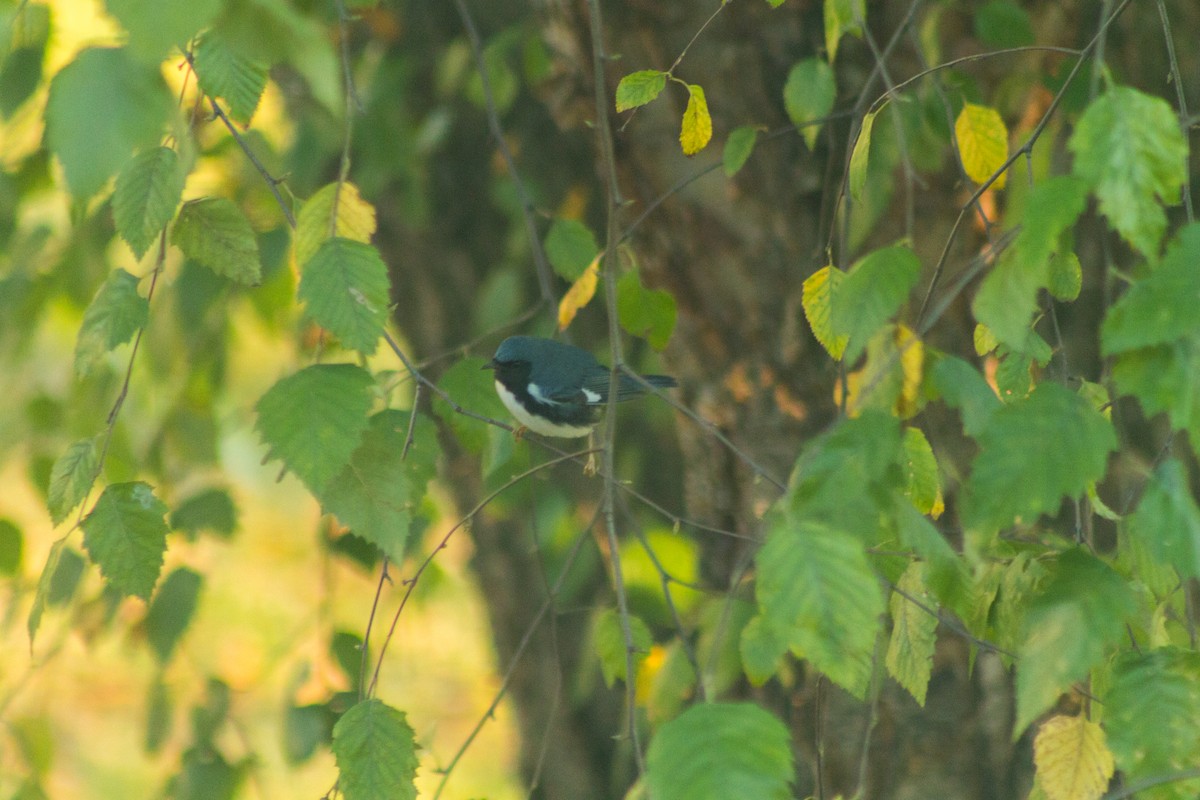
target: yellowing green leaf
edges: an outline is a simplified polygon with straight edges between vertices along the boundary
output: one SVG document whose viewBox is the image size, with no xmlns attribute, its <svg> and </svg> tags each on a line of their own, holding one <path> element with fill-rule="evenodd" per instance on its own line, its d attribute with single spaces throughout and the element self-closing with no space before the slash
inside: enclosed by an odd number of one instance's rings
<svg viewBox="0 0 1200 800">
<path fill-rule="evenodd" d="M 564 330 L 571 323 L 578 311 L 588 304 L 595 294 L 599 278 L 599 265 L 600 255 L 597 255 L 593 261 L 584 271 L 578 280 L 569 288 L 560 301 L 558 312 L 558 324 L 560 330 Z"/>
<path fill-rule="evenodd" d="M 825 0 L 824 11 L 825 42 L 830 64 L 835 60 L 840 39 L 846 32 L 861 38 L 865 19 L 865 0 Z"/>
<path fill-rule="evenodd" d="M 884 106 L 878 110 L 867 113 L 864 117 L 852 151 L 849 167 L 848 181 L 851 198 L 857 202 L 861 199 L 867 183 L 871 134 L 876 116 Z"/>
<path fill-rule="evenodd" d="M 907 469 L 907 479 L 905 493 L 919 511 L 936 519 L 944 510 L 944 503 L 940 483 L 937 461 L 926 436 L 918 427 L 907 427 L 904 432 L 904 453 Z"/>
<path fill-rule="evenodd" d="M 356 186 L 348 181 L 339 185 L 335 182 L 322 187 L 305 202 L 298 215 L 294 246 L 297 266 L 301 268 L 313 257 L 323 242 L 332 237 L 338 237 L 368 244 L 376 229 L 376 218 L 374 206 L 362 199 Z M 337 205 L 337 220 L 333 219 L 335 198 Z"/>
<path fill-rule="evenodd" d="M 977 323 L 974 330 L 973 337 L 974 348 L 977 355 L 982 356 L 986 355 L 996 349 L 999 343 L 994 333 L 985 325 L 981 323 Z"/>
<path fill-rule="evenodd" d="M 621 112 L 644 105 L 655 99 L 662 91 L 665 86 L 667 73 L 656 70 L 641 70 L 625 76 L 620 80 L 616 90 L 616 111 Z"/>
<path fill-rule="evenodd" d="M 990 107 L 966 103 L 955 121 L 955 134 L 965 173 L 974 181 L 981 184 L 990 178 L 1008 159 L 1008 131 L 998 112 Z M 1006 174 L 1001 173 L 992 185 L 996 188 L 1004 188 Z"/>
<path fill-rule="evenodd" d="M 1098 800 L 1106 790 L 1114 772 L 1114 758 L 1106 743 L 1105 734 L 1100 725 L 1081 716 L 1071 717 L 1059 715 L 1052 717 L 1042 724 L 1034 740 L 1034 759 L 1038 781 L 1049 800 Z"/>
<path fill-rule="evenodd" d="M 840 360 L 850 338 L 847 334 L 834 334 L 831 323 L 832 296 L 836 288 L 845 277 L 845 273 L 833 266 L 825 266 L 804 281 L 802 288 L 802 307 L 815 338 L 835 360 Z"/>
<path fill-rule="evenodd" d="M 697 85 L 690 84 L 687 86 L 689 93 L 689 100 L 683 116 L 680 138 L 683 153 L 688 156 L 695 155 L 707 145 L 712 136 L 712 123 L 703 88 Z"/>
<path fill-rule="evenodd" d="M 938 620 L 930 611 L 937 603 L 929 594 L 925 582 L 925 563 L 918 561 L 911 562 L 897 583 L 897 590 L 891 594 L 889 606 L 893 626 L 885 661 L 888 672 L 923 708 L 931 674 Z M 926 606 L 925 610 L 918 606 L 917 602 Z"/>
</svg>

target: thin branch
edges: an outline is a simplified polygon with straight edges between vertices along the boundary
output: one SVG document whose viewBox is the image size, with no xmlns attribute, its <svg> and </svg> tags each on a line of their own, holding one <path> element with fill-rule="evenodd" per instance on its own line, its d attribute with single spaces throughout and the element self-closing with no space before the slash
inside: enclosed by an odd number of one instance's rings
<svg viewBox="0 0 1200 800">
<path fill-rule="evenodd" d="M 1172 82 L 1175 88 L 1180 123 L 1184 136 L 1187 137 L 1189 115 L 1184 87 L 1173 40 L 1172 31 L 1166 7 L 1164 0 L 1156 0 L 1170 66 Z M 1190 180 L 1185 180 L 1181 192 L 1187 219 L 1189 223 L 1194 221 L 1194 213 Z"/>
</svg>

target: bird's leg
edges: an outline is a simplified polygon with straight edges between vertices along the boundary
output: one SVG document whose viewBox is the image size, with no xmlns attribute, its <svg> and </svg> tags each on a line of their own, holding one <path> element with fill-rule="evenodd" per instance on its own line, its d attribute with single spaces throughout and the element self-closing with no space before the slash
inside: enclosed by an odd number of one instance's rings
<svg viewBox="0 0 1200 800">
<path fill-rule="evenodd" d="M 588 436 L 588 451 L 589 449 L 588 459 L 584 467 L 584 474 L 588 476 L 594 476 L 598 471 L 598 466 L 596 460 L 594 449 L 594 429 L 589 431 Z"/>
</svg>

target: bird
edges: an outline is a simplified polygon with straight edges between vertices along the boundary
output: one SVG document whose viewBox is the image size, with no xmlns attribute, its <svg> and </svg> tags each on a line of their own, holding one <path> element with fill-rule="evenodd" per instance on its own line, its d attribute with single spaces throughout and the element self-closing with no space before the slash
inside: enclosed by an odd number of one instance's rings
<svg viewBox="0 0 1200 800">
<path fill-rule="evenodd" d="M 503 404 L 521 425 L 517 432 L 520 436 L 526 429 L 550 437 L 576 438 L 590 435 L 609 396 L 611 371 L 586 350 L 553 340 L 527 336 L 512 336 L 501 342 L 492 360 L 482 367 L 493 371 L 496 390 Z M 617 401 L 624 401 L 645 393 L 647 388 L 628 375 L 618 375 Z M 670 388 L 678 385 L 674 377 L 663 375 L 647 375 L 642 379 L 655 388 Z"/>
</svg>

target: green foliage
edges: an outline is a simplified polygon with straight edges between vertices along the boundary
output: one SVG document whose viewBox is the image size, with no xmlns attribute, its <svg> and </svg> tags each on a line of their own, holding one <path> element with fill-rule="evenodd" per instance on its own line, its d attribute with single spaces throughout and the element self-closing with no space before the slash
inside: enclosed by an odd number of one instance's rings
<svg viewBox="0 0 1200 800">
<path fill-rule="evenodd" d="M 884 604 L 875 575 L 868 564 L 861 542 L 851 534 L 816 523 L 777 518 L 757 559 L 759 566 L 757 593 L 762 617 L 777 641 L 812 663 L 814 667 L 857 697 L 864 697 L 871 675 L 871 661 Z"/>
<path fill-rule="evenodd" d="M 182 48 L 195 33 L 208 24 L 221 8 L 221 0 L 189 0 L 185 2 L 160 2 L 156 0 L 106 0 L 107 9 L 129 33 L 130 48 L 146 61 L 158 62 L 175 46 Z"/>
<path fill-rule="evenodd" d="M 428 481 L 433 477 L 438 449 L 433 425 L 425 418 L 410 419 L 411 414 L 394 410 L 384 410 L 372 416 L 358 446 L 343 469 L 317 494 L 325 510 L 333 514 L 356 535 L 375 545 L 397 565 L 403 562 L 410 531 L 414 524 Z M 407 443 L 409 423 L 413 423 L 411 444 Z"/>
<path fill-rule="evenodd" d="M 371 408 L 373 380 L 365 370 L 349 364 L 318 365 L 309 367 L 277 381 L 257 403 L 258 420 L 256 426 L 269 450 L 268 457 L 281 459 L 287 469 L 293 472 L 315 493 L 320 493 L 349 463 L 369 424 L 368 412 Z"/>
<path fill-rule="evenodd" d="M 237 511 L 232 499 L 226 490 L 218 488 L 208 488 L 200 491 L 180 501 L 171 513 L 169 524 L 172 530 L 183 532 L 193 538 L 203 531 L 210 531 L 222 537 L 228 537 L 232 535 L 237 525 Z"/>
<path fill-rule="evenodd" d="M 1100 208 L 1114 228 L 1145 256 L 1156 257 L 1166 225 L 1166 214 L 1160 203 L 1177 204 L 1179 193 L 1187 178 L 1188 146 L 1175 115 L 1168 103 L 1132 88 L 1116 86 L 1111 88 L 1089 106 L 1077 124 L 1069 144 L 1075 156 L 1073 172 L 1091 186 L 1099 201 Z"/>
<path fill-rule="evenodd" d="M 51 470 L 47 502 L 53 524 L 57 526 L 63 522 L 67 516 L 87 495 L 96 479 L 99 466 L 97 443 L 95 437 L 74 442 L 55 462 Z"/>
<path fill-rule="evenodd" d="M 257 242 L 254 232 L 244 214 L 228 198 L 206 197 L 184 203 L 172 230 L 171 241 L 186 255 L 207 267 L 217 274 L 243 284 L 256 285 L 261 281 L 261 267 Z"/>
<path fill-rule="evenodd" d="M 789 71 L 783 90 L 785 109 L 791 122 L 798 127 L 810 151 L 814 147 L 822 126 L 807 124 L 812 121 L 827 116 L 832 109 L 836 98 L 836 86 L 833 71 L 827 62 L 817 58 L 810 58 L 797 62 Z"/>
<path fill-rule="evenodd" d="M 627 647 L 619 612 L 614 609 L 606 609 L 595 618 L 593 630 L 594 644 L 606 685 L 611 687 L 619 680 L 627 680 Z M 634 650 L 633 656 L 635 665 L 643 660 L 653 643 L 651 632 L 644 622 L 636 616 L 628 615 Z"/>
<path fill-rule="evenodd" d="M 642 285 L 637 270 L 628 270 L 617 281 L 617 307 L 620 324 L 628 333 L 645 338 L 653 348 L 660 351 L 665 348 L 675 327 L 677 312 L 674 296 L 665 291 L 649 289 Z"/>
<path fill-rule="evenodd" d="M 1178 460 L 1168 459 L 1158 466 L 1134 514 L 1130 517 L 1128 528 L 1130 535 L 1136 538 L 1157 563 L 1171 566 L 1184 578 L 1200 577 L 1200 509 L 1192 495 L 1186 471 Z"/>
<path fill-rule="evenodd" d="M 726 177 L 732 177 L 742 169 L 752 154 L 759 134 L 759 128 L 752 126 L 739 126 L 730 132 L 723 150 L 722 162 Z"/>
<path fill-rule="evenodd" d="M 156 144 L 163 131 L 172 107 L 171 95 L 156 68 L 140 63 L 124 48 L 92 48 L 83 51 L 52 80 L 46 112 L 47 144 L 62 164 L 68 186 L 76 197 L 85 199 L 97 193 L 122 166 L 135 149 Z"/>
<path fill-rule="evenodd" d="M 780 721 L 762 709 L 747 703 L 707 703 L 694 706 L 660 728 L 650 745 L 647 755 L 646 785 L 653 800 L 716 800 L 737 797 L 771 800 L 791 797 L 790 784 L 793 778 L 793 757 L 788 731 Z"/>
<path fill-rule="evenodd" d="M 224 99 L 228 104 L 228 113 L 232 119 L 246 126 L 250 123 L 267 83 L 267 70 L 264 65 L 245 56 L 233 49 L 218 30 L 210 30 L 197 40 L 194 52 L 194 67 L 201 89 L 211 97 Z"/>
<path fill-rule="evenodd" d="M 164 519 L 167 509 L 148 484 L 140 481 L 108 485 L 91 512 L 82 522 L 85 546 L 93 562 L 99 566 L 102 574 L 113 588 L 125 595 L 134 595 L 148 600 L 161 570 L 166 544 L 167 525 Z"/>
<path fill-rule="evenodd" d="M 404 713 L 390 707 L 373 697 L 355 704 L 339 719 L 333 730 L 333 749 L 339 773 L 339 786 L 347 800 L 413 800 L 417 795 L 414 781 L 418 765 L 415 738 Z"/>
<path fill-rule="evenodd" d="M 129 245 L 137 258 L 141 259 L 154 240 L 173 218 L 184 188 L 185 176 L 174 150 L 163 146 L 144 150 L 126 164 L 117 179 L 113 200 L 113 217 L 118 232 Z"/>
<path fill-rule="evenodd" d="M 656 70 L 641 70 L 625 76 L 619 82 L 616 91 L 616 110 L 620 112 L 639 107 L 648 103 L 655 99 L 665 87 L 667 73 Z"/>
<path fill-rule="evenodd" d="M 976 36 L 986 45 L 998 49 L 1003 49 L 1030 46 L 1036 42 L 1028 13 L 1018 5 L 1010 0 L 990 0 L 979 9 L 974 18 L 974 28 Z"/>
<path fill-rule="evenodd" d="M 872 132 L 877 115 L 882 111 L 883 106 L 864 115 L 863 119 L 853 146 L 848 174 L 848 187 L 851 198 L 857 203 L 862 200 L 867 184 L 869 173 Z"/>
<path fill-rule="evenodd" d="M 572 282 L 578 280 L 585 270 L 596 258 L 599 252 L 599 247 L 591 230 L 584 224 L 576 219 L 556 219 L 547 233 L 543 244 L 547 257 L 556 273 L 566 280 Z"/>
<path fill-rule="evenodd" d="M 148 609 L 145 621 L 147 639 L 160 663 L 167 664 L 180 638 L 190 623 L 195 611 L 203 581 L 201 574 L 182 566 L 174 570 L 166 577 L 156 593 Z"/>
<path fill-rule="evenodd" d="M 21 529 L 11 520 L 0 518 L 0 575 L 12 577 L 23 567 L 24 537 Z"/>
<path fill-rule="evenodd" d="M 137 331 L 146 324 L 149 312 L 149 301 L 138 293 L 138 278 L 120 268 L 110 274 L 85 312 L 76 343 L 75 358 L 75 372 L 80 379 L 86 377 L 98 361 L 111 350 L 131 340 Z"/>
<path fill-rule="evenodd" d="M 924 580 L 925 566 L 920 562 L 913 562 L 905 571 L 891 596 L 889 607 L 893 625 L 885 661 L 889 674 L 909 692 L 920 706 L 924 706 L 932 668 L 938 618 L 930 612 L 934 601 L 928 596 Z M 924 609 L 918 606 L 919 602 L 925 605 Z"/>
<path fill-rule="evenodd" d="M 1172 774 L 1194 765 L 1200 756 L 1200 666 L 1194 653 L 1170 647 L 1145 653 L 1126 653 L 1117 661 L 1110 690 L 1105 698 L 1104 724 L 1117 765 L 1131 783 L 1140 779 Z M 1137 795 L 1152 800 L 1186 800 L 1195 796 L 1200 787 L 1200 781 L 1193 780 L 1170 782 L 1142 789 Z"/>
<path fill-rule="evenodd" d="M 1200 260 L 1200 223 L 1194 223 L 1183 228 L 1170 243 L 1164 256 L 1147 276 L 1135 282 L 1107 313 L 1102 330 L 1102 343 L 1106 354 L 1115 354 L 1150 346 L 1165 344 L 1200 331 L 1200 321 L 1197 317 L 1195 299 L 1200 293 L 1200 278 L 1195 267 Z"/>
<path fill-rule="evenodd" d="M 840 40 L 843 35 L 848 34 L 861 37 L 866 16 L 866 0 L 824 0 L 824 16 L 825 44 L 830 63 L 835 60 Z"/>
<path fill-rule="evenodd" d="M 1035 522 L 1038 514 L 1055 512 L 1064 496 L 1076 497 L 1084 492 L 1088 484 L 1103 477 L 1109 452 L 1117 448 L 1116 438 L 1110 422 L 1079 396 L 1056 384 L 1046 383 L 1038 386 L 1026 399 L 1009 404 L 993 412 L 978 437 L 980 450 L 965 488 L 964 517 L 968 526 L 984 530 L 994 530 L 1010 526 L 1018 519 L 1027 525 Z"/>
<path fill-rule="evenodd" d="M 903 446 L 907 470 L 907 480 L 906 493 L 913 504 L 922 514 L 929 514 L 934 512 L 939 503 L 941 493 L 937 462 L 928 439 L 919 428 L 909 427 L 904 430 Z"/>
<path fill-rule="evenodd" d="M 909 248 L 902 246 L 891 246 L 874 251 L 855 263 L 832 295 L 831 326 L 835 335 L 846 335 L 848 342 L 845 353 L 846 362 L 854 363 L 870 339 L 892 319 L 915 285 L 920 273 L 920 264 L 916 256 Z"/>
<path fill-rule="evenodd" d="M 1084 679 L 1126 635 L 1126 621 L 1135 608 L 1134 592 L 1120 575 L 1098 558 L 1077 549 L 1060 554 L 1052 565 L 1049 579 L 1030 604 L 1024 624 L 1017 673 L 1017 710 L 1014 735 L 1020 734 L 1036 717 L 1051 707 L 1060 694 L 1068 690 L 1072 682 Z"/>
<path fill-rule="evenodd" d="M 338 337 L 344 345 L 370 356 L 375 352 L 387 318 L 390 289 L 386 266 L 373 246 L 347 239 L 333 238 L 324 242 L 304 268 L 299 288 L 299 297 L 306 305 L 306 315 Z"/>
</svg>

